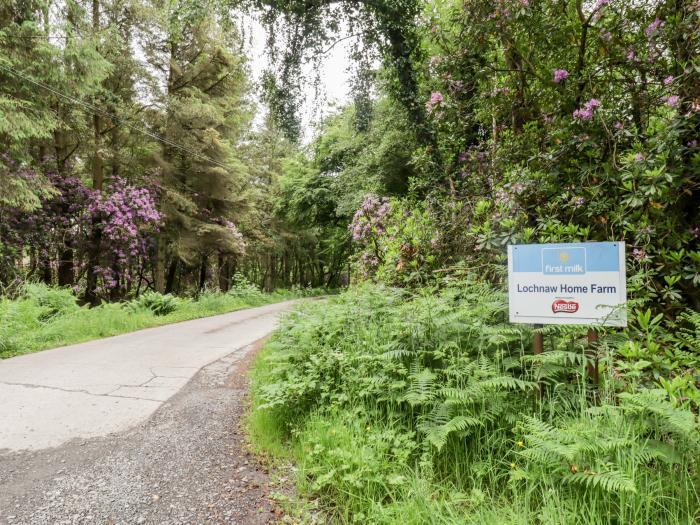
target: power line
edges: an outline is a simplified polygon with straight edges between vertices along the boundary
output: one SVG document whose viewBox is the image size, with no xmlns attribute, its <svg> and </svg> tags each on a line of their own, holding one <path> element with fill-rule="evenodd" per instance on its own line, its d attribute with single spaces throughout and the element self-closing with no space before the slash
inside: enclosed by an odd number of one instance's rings
<svg viewBox="0 0 700 525">
<path fill-rule="evenodd" d="M 228 166 L 209 157 L 192 150 L 156 133 L 140 127 L 133 125 L 111 113 L 106 112 L 89 103 L 85 102 L 55 89 L 43 83 L 25 75 L 10 66 L 6 66 L 0 63 L 0 69 L 30 83 L 46 90 L 64 99 L 88 109 L 92 112 L 113 120 L 122 125 L 150 137 L 155 140 L 213 164 L 224 169 L 229 170 Z"/>
</svg>

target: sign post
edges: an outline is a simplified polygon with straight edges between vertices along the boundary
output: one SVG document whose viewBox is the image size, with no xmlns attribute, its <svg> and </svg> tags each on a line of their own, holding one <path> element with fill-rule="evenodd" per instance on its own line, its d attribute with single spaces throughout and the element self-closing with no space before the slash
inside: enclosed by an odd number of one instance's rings
<svg viewBox="0 0 700 525">
<path fill-rule="evenodd" d="M 623 327 L 627 325 L 626 310 L 625 242 L 590 242 L 578 243 L 508 245 L 508 272 L 509 318 L 512 323 L 578 325 L 616 326 Z M 593 383 L 598 383 L 598 361 L 594 358 L 587 368 Z M 535 334 L 535 354 L 542 351 L 541 334 Z M 588 342 L 591 347 L 597 340 L 597 333 L 592 328 L 588 333 Z"/>
</svg>

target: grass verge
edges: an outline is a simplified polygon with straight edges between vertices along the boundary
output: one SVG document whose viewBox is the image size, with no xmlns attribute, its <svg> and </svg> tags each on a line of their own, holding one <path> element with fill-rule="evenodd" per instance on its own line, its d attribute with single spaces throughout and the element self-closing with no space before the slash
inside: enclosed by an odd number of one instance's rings
<svg viewBox="0 0 700 525">
<path fill-rule="evenodd" d="M 0 359 L 121 334 L 141 329 L 205 317 L 297 298 L 310 295 L 318 295 L 322 291 L 278 291 L 266 294 L 255 290 L 245 290 L 241 293 L 229 294 L 211 292 L 202 294 L 197 299 L 184 299 L 156 294 L 148 294 L 135 301 L 123 303 L 106 303 L 94 308 L 78 306 L 75 298 L 69 290 L 36 285 L 28 285 L 23 295 L 17 299 L 0 298 Z"/>
</svg>

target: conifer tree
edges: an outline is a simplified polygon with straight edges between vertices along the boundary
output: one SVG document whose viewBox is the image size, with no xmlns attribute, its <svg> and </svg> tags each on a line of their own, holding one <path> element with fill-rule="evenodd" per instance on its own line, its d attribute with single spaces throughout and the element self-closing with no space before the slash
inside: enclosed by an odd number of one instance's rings
<svg viewBox="0 0 700 525">
<path fill-rule="evenodd" d="M 165 226 L 158 240 L 158 257 L 155 280 L 158 290 L 172 290 L 180 262 L 189 270 L 197 269 L 197 286 L 201 289 L 205 284 L 211 264 L 218 259 L 223 265 L 226 258 L 244 254 L 244 243 L 236 224 L 245 212 L 247 199 L 242 190 L 246 169 L 239 157 L 238 144 L 249 124 L 251 112 L 245 99 L 248 88 L 244 58 L 241 54 L 239 37 L 231 26 L 223 21 L 207 3 L 181 1 L 167 3 L 159 12 L 160 31 L 146 45 L 149 61 L 166 74 L 166 88 L 162 94 L 162 104 L 165 109 L 161 125 L 167 141 L 162 148 L 162 190 L 161 209 L 165 218 Z"/>
</svg>

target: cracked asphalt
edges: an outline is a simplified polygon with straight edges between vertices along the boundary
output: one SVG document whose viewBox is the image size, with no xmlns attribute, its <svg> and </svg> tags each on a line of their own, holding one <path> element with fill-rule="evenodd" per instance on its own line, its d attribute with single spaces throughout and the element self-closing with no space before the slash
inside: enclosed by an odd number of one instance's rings
<svg viewBox="0 0 700 525">
<path fill-rule="evenodd" d="M 269 334 L 275 327 L 279 314 L 291 308 L 293 300 L 211 317 L 143 330 L 118 336 L 11 358 L 0 362 L 0 454 L 59 446 L 71 440 L 100 437 L 134 427 L 147 419 L 178 391 L 204 366 L 245 347 Z"/>
</svg>

